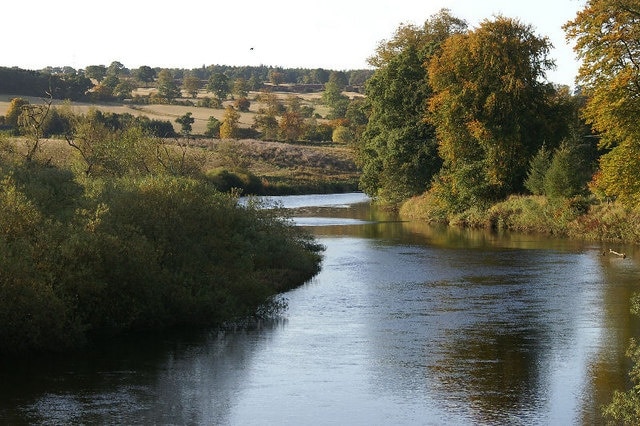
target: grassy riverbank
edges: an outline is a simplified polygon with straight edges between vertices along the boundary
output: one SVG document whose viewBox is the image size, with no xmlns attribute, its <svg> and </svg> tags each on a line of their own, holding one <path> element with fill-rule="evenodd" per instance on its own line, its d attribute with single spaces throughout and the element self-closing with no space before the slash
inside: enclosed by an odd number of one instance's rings
<svg viewBox="0 0 640 426">
<path fill-rule="evenodd" d="M 433 198 L 426 195 L 407 200 L 400 208 L 400 215 L 405 218 L 448 224 L 452 226 L 491 229 L 558 236 L 591 241 L 600 241 L 627 244 L 640 244 L 640 208 L 628 209 L 617 203 L 603 203 L 591 198 L 577 197 L 569 199 L 561 198 L 554 199 L 542 196 L 513 196 L 486 209 L 475 208 L 452 216 Z"/>
<path fill-rule="evenodd" d="M 22 141 L 4 139 L 0 156 L 0 355 L 21 355 L 78 348 L 90 343 L 93 336 L 108 336 L 136 330 L 158 329 L 176 326 L 210 326 L 250 315 L 274 295 L 303 283 L 319 271 L 322 249 L 311 236 L 280 217 L 281 212 L 239 205 L 236 197 L 217 188 L 215 178 L 206 167 L 216 162 L 237 161 L 244 151 L 224 155 L 221 147 L 202 147 L 167 144 L 147 146 L 139 139 L 134 147 L 120 146 L 117 154 L 85 173 L 86 166 L 75 152 L 59 140 L 43 140 L 41 148 L 33 159 L 25 161 Z M 245 148 L 257 157 L 261 152 L 254 148 Z M 238 149 L 243 143 L 234 144 L 225 149 Z M 135 158 L 125 155 L 129 150 L 137 153 Z M 180 164 L 183 168 L 159 167 Z M 164 152 L 166 157 L 158 158 L 157 152 Z M 136 151 L 145 145 L 148 152 Z"/>
</svg>

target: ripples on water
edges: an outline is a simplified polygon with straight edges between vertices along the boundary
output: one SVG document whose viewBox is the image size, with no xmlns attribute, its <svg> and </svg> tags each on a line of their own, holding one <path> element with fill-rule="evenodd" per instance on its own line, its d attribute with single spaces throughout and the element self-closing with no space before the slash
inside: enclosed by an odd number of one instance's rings
<svg viewBox="0 0 640 426">
<path fill-rule="evenodd" d="M 637 321 L 629 315 L 628 297 L 637 289 L 639 271 L 633 256 L 625 260 L 600 256 L 601 248 L 513 235 L 504 238 L 493 234 L 433 229 L 420 224 L 398 222 L 389 214 L 369 209 L 361 193 L 336 197 L 286 197 L 278 202 L 295 209 L 294 221 L 312 230 L 327 248 L 321 274 L 303 286 L 286 294 L 289 308 L 283 317 L 254 328 L 222 333 L 199 333 L 128 342 L 82 359 L 56 362 L 54 367 L 22 371 L 23 382 L 15 375 L 4 375 L 16 388 L 1 388 L 0 420 L 51 424 L 106 423 L 270 425 L 507 424 L 600 424 L 599 407 L 610 399 L 612 389 L 623 387 L 627 368 L 623 356 L 629 336 L 638 333 Z"/>
</svg>

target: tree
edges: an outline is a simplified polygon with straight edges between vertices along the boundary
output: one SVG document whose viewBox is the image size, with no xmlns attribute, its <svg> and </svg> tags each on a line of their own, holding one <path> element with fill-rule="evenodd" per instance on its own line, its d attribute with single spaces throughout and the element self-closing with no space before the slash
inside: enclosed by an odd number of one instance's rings
<svg viewBox="0 0 640 426">
<path fill-rule="evenodd" d="M 531 157 L 550 135 L 545 134 L 546 125 L 545 120 L 553 87 L 544 82 L 545 72 L 555 65 L 547 56 L 551 46 L 547 38 L 535 36 L 531 27 L 516 20 L 498 16 L 493 21 L 485 20 L 475 31 L 452 36 L 443 43 L 440 53 L 429 63 L 429 81 L 435 93 L 429 102 L 428 120 L 436 127 L 440 155 L 444 161 L 441 173 L 447 175 L 443 181 L 448 182 L 454 204 L 449 206 L 452 211 L 460 211 L 475 205 L 484 205 L 501 199 L 509 194 L 523 189 L 527 165 Z"/>
<path fill-rule="evenodd" d="M 527 177 L 525 181 L 525 186 L 533 195 L 541 195 L 545 193 L 544 186 L 545 176 L 551 164 L 551 153 L 544 144 L 530 161 Z"/>
<path fill-rule="evenodd" d="M 230 91 L 228 77 L 221 73 L 215 73 L 210 76 L 206 88 L 208 92 L 212 92 L 217 98 L 222 101 L 226 99 Z"/>
<path fill-rule="evenodd" d="M 297 112 L 290 110 L 283 114 L 279 122 L 279 129 L 280 135 L 284 140 L 289 141 L 298 141 L 301 137 L 304 132 L 304 118 Z"/>
<path fill-rule="evenodd" d="M 180 92 L 174 80 L 172 73 L 168 69 L 164 69 L 159 72 L 158 77 L 158 92 L 161 97 L 166 99 L 171 104 L 172 100 L 180 96 Z"/>
<path fill-rule="evenodd" d="M 262 135 L 262 139 L 267 140 L 275 140 L 278 135 L 278 122 L 276 116 L 267 112 L 266 110 L 261 113 L 259 113 L 254 116 L 254 122 L 251 128 L 257 129 Z"/>
<path fill-rule="evenodd" d="M 213 138 L 219 138 L 220 134 L 220 132 L 221 122 L 213 116 L 210 116 L 207 122 L 205 133 L 204 133 L 206 137 Z"/>
<path fill-rule="evenodd" d="M 269 71 L 269 80 L 274 86 L 278 86 L 283 83 L 285 79 L 285 75 L 284 74 L 281 70 L 273 69 Z"/>
<path fill-rule="evenodd" d="M 45 123 L 51 110 L 53 99 L 50 97 L 44 100 L 43 104 L 27 104 L 22 106 L 22 111 L 18 119 L 18 125 L 21 129 L 21 133 L 25 134 L 27 138 L 25 142 L 27 146 L 27 151 L 25 158 L 27 164 L 31 162 L 40 148 L 41 140 L 43 136 Z"/>
<path fill-rule="evenodd" d="M 245 112 L 249 112 L 251 103 L 248 98 L 244 97 L 240 97 L 234 102 L 234 106 L 240 111 Z"/>
<path fill-rule="evenodd" d="M 338 143 L 343 143 L 347 144 L 353 142 L 354 138 L 353 132 L 348 127 L 344 126 L 338 126 L 333 130 L 332 135 L 332 141 Z"/>
<path fill-rule="evenodd" d="M 132 83 L 129 79 L 123 79 L 113 88 L 113 95 L 120 99 L 124 99 L 131 98 L 132 93 L 135 88 Z"/>
<path fill-rule="evenodd" d="M 22 98 L 18 97 L 16 98 L 12 98 L 11 100 L 5 116 L 5 123 L 7 126 L 16 127 L 18 126 L 18 120 L 25 106 L 29 105 L 29 101 Z"/>
<path fill-rule="evenodd" d="M 139 81 L 143 83 L 149 83 L 153 82 L 156 76 L 155 70 L 149 66 L 143 65 L 138 68 L 134 73 L 135 78 Z"/>
<path fill-rule="evenodd" d="M 192 116 L 192 112 L 187 112 L 182 116 L 175 119 L 175 122 L 181 125 L 181 132 L 185 137 L 189 136 L 192 130 L 192 125 L 195 121 L 195 120 Z"/>
<path fill-rule="evenodd" d="M 192 73 L 188 73 L 183 79 L 182 85 L 182 89 L 187 93 L 194 99 L 197 97 L 201 84 L 200 79 Z"/>
<path fill-rule="evenodd" d="M 567 198 L 586 193 L 587 188 L 587 184 L 591 178 L 594 168 L 593 160 L 591 161 L 592 153 L 589 152 L 591 147 L 586 144 L 581 144 L 579 138 L 567 138 L 555 151 L 545 174 L 543 184 L 545 195 L 552 198 Z"/>
<path fill-rule="evenodd" d="M 626 205 L 633 206 L 640 197 L 640 179 L 637 154 L 640 150 L 640 129 L 637 124 L 640 120 L 640 24 L 640 4 L 633 0 L 589 0 L 584 8 L 575 18 L 564 26 L 568 38 L 575 40 L 575 50 L 582 61 L 577 80 L 588 99 L 583 113 L 586 120 L 600 136 L 600 147 L 612 150 L 601 159 L 599 176 L 595 183 L 609 196 L 616 197 Z"/>
<path fill-rule="evenodd" d="M 226 107 L 221 126 L 220 127 L 220 139 L 227 139 L 236 138 L 238 133 L 238 123 L 240 118 L 240 114 L 230 105 Z"/>
<path fill-rule="evenodd" d="M 99 82 L 107 75 L 107 68 L 103 65 L 90 65 L 85 68 L 85 75 L 89 78 L 94 79 Z"/>
<path fill-rule="evenodd" d="M 453 34 L 461 32 L 466 26 L 465 22 L 452 16 L 446 10 L 442 10 L 425 22 L 423 26 L 403 25 L 398 28 L 391 40 L 381 43 L 377 50 L 377 54 L 368 61 L 378 68 L 366 85 L 367 104 L 364 108 L 370 116 L 358 145 L 358 163 L 362 169 L 360 184 L 361 189 L 382 203 L 396 204 L 429 188 L 431 179 L 440 167 L 433 126 L 425 122 L 426 106 L 432 94 L 424 64 L 429 62 L 441 43 Z"/>
<path fill-rule="evenodd" d="M 121 63 L 118 61 L 113 61 L 107 69 L 106 71 L 107 75 L 118 77 L 124 74 L 125 70 L 125 66 Z"/>
<path fill-rule="evenodd" d="M 233 87 L 233 93 L 236 95 L 240 97 L 247 97 L 248 95 L 249 90 L 247 81 L 243 78 L 239 77 L 234 80 Z"/>
</svg>

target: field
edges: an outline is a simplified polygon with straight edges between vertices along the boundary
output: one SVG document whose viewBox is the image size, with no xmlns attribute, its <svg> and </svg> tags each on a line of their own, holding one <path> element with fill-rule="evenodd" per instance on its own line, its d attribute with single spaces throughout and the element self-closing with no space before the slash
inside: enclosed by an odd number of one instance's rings
<svg viewBox="0 0 640 426">
<path fill-rule="evenodd" d="M 300 192 L 311 191 L 351 190 L 356 189 L 359 173 L 355 164 L 353 149 L 343 144 L 325 143 L 295 143 L 273 142 L 247 139 L 227 141 L 197 137 L 187 140 L 169 141 L 187 145 L 190 155 L 198 156 L 203 165 L 203 172 L 223 167 L 231 169 L 239 167 L 247 170 L 256 175 L 276 192 L 281 187 Z M 180 128 L 175 119 L 190 111 L 195 119 L 193 126 L 193 135 L 203 134 L 208 120 L 212 115 L 221 121 L 224 113 L 223 109 L 176 105 L 136 105 L 120 103 L 105 103 L 95 104 L 74 102 L 70 104 L 75 113 L 82 114 L 93 108 L 108 112 L 119 113 L 128 113 L 171 122 L 177 132 Z M 70 160 L 74 150 L 63 140 L 57 139 L 43 140 L 41 154 L 45 160 L 55 164 L 62 165 Z M 327 113 L 318 102 L 320 93 L 305 94 L 282 92 L 275 92 L 277 96 L 284 101 L 288 97 L 294 95 L 300 97 L 302 105 L 312 105 L 317 113 L 323 116 Z M 255 100 L 258 93 L 253 92 L 248 96 L 252 101 L 250 111 L 241 113 L 240 127 L 250 127 L 257 110 L 263 105 Z M 14 96 L 0 94 L 0 115 L 6 114 L 10 101 Z M 43 99 L 32 97 L 23 97 L 33 104 L 43 103 Z M 54 100 L 53 105 L 61 105 L 64 101 Z"/>
<path fill-rule="evenodd" d="M 75 102 L 71 103 L 74 112 L 79 114 L 84 113 L 92 107 L 104 111 L 122 114 L 127 113 L 137 116 L 142 115 L 155 119 L 171 122 L 176 130 L 180 131 L 180 127 L 174 120 L 190 111 L 195 121 L 192 126 L 194 134 L 201 134 L 205 132 L 208 119 L 212 116 L 221 121 L 224 114 L 224 108 L 219 109 L 194 106 L 152 104 L 148 105 L 137 105 L 126 103 L 101 103 L 97 104 Z M 296 96 L 301 99 L 301 105 L 311 105 L 317 113 L 323 117 L 328 113 L 327 108 L 319 103 L 321 93 L 300 93 L 280 92 L 276 91 L 272 93 L 284 102 L 290 96 Z M 240 112 L 239 126 L 247 128 L 253 124 L 253 118 L 258 110 L 266 105 L 256 100 L 260 92 L 250 92 L 248 96 L 251 102 L 249 112 Z M 0 115 L 6 115 L 11 99 L 20 95 L 0 94 Z M 185 97 L 179 100 L 184 101 L 191 101 L 196 103 L 198 98 L 212 95 L 201 91 L 195 99 Z M 148 95 L 155 89 L 147 89 L 141 88 L 134 91 L 134 95 Z M 23 96 L 19 96 L 34 104 L 38 104 L 43 102 L 42 98 Z M 53 105 L 61 105 L 63 101 L 55 99 Z M 353 93 L 345 93 L 348 97 L 361 96 Z M 223 106 L 230 105 L 234 102 L 230 100 L 224 102 Z"/>
</svg>

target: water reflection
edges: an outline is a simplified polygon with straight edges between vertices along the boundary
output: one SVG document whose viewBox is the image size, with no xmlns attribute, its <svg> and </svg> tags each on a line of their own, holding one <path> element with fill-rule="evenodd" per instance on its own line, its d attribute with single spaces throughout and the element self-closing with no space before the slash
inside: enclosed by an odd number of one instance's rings
<svg viewBox="0 0 640 426">
<path fill-rule="evenodd" d="M 623 248 L 630 256 L 625 259 L 601 255 L 606 247 L 514 234 L 505 235 L 425 226 L 419 223 L 398 221 L 391 213 L 372 209 L 358 193 L 352 205 L 345 198 L 314 200 L 297 198 L 291 202 L 295 222 L 313 231 L 327 248 L 321 274 L 305 285 L 287 294 L 290 306 L 284 318 L 247 331 L 168 334 L 106 345 L 93 353 L 0 369 L 0 424 L 66 424 L 227 424 L 231 425 L 306 424 L 386 425 L 391 424 L 601 424 L 600 406 L 610 400 L 613 389 L 624 387 L 628 364 L 623 355 L 630 337 L 639 333 L 638 319 L 629 315 L 629 297 L 637 290 L 640 271 L 632 248 Z"/>
</svg>

